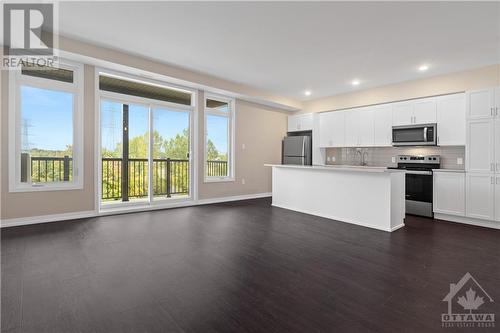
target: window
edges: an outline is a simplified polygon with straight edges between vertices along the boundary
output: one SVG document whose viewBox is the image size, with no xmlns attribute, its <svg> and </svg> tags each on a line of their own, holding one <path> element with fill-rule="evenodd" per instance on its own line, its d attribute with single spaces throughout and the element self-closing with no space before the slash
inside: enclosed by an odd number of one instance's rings
<svg viewBox="0 0 500 333">
<path fill-rule="evenodd" d="M 192 139 L 191 134 L 194 94 L 191 90 L 165 85 L 160 82 L 145 80 L 122 74 L 113 74 L 106 72 L 99 72 L 101 162 L 100 169 L 101 208 L 114 207 L 131 203 L 153 204 L 176 200 L 191 200 L 191 181 L 193 168 L 190 157 Z"/>
<path fill-rule="evenodd" d="M 82 87 L 83 73 L 83 65 L 60 60 L 59 68 L 37 67 L 27 67 L 10 74 L 9 118 L 10 126 L 9 165 L 10 191 L 29 191 L 82 188 L 83 180 L 83 173 L 79 172 L 83 167 L 82 147 L 83 141 L 82 135 L 83 125 L 82 113 L 83 99 Z"/>
<path fill-rule="evenodd" d="M 205 164 L 205 182 L 216 181 L 229 181 L 234 180 L 234 99 L 208 94 L 205 97 Z"/>
</svg>

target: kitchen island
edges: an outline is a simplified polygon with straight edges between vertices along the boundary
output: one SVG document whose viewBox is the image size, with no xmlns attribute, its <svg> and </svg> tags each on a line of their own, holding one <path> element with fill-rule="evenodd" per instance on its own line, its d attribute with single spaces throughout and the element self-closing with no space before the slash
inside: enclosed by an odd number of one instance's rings
<svg viewBox="0 0 500 333">
<path fill-rule="evenodd" d="M 287 209 L 390 232 L 404 226 L 405 210 L 405 172 L 401 170 L 389 169 L 381 167 L 341 166 L 314 166 L 265 164 L 272 168 L 272 205 L 278 207 Z"/>
</svg>

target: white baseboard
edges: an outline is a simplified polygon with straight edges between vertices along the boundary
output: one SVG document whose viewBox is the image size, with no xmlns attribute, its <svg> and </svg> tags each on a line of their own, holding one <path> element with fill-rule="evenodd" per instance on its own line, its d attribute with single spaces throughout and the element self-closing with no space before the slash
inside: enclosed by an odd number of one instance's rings
<svg viewBox="0 0 500 333">
<path fill-rule="evenodd" d="M 93 217 L 128 213 L 132 213 L 173 208 L 210 204 L 253 199 L 268 197 L 272 196 L 272 193 L 267 193 L 262 193 L 215 198 L 203 199 L 196 201 L 173 202 L 162 206 L 147 206 L 125 207 L 118 209 L 110 209 L 99 212 L 93 211 L 86 211 L 70 213 L 57 214 L 38 216 L 6 219 L 0 220 L 0 227 L 2 228 L 34 224 L 54 222 L 58 221 L 79 219 Z"/>
<path fill-rule="evenodd" d="M 403 222 L 402 224 L 392 227 L 390 229 L 391 232 L 395 231 L 405 226 Z"/>
<path fill-rule="evenodd" d="M 199 199 L 196 204 L 201 205 L 226 202 L 235 201 L 254 199 L 263 198 L 272 196 L 272 192 L 268 192 L 266 193 L 262 193 L 245 195 L 241 195 L 225 197 L 214 198 L 204 199 Z"/>
<path fill-rule="evenodd" d="M 346 219 L 342 219 L 337 217 L 310 211 L 302 209 L 287 207 L 272 203 L 272 206 L 280 208 L 294 211 L 310 215 L 317 216 L 325 218 L 344 223 L 347 223 L 360 226 L 378 230 L 382 231 L 391 232 L 400 228 L 404 226 L 404 224 L 397 226 L 393 228 L 384 228 L 372 224 L 351 220 Z"/>
<path fill-rule="evenodd" d="M 38 216 L 27 217 L 6 219 L 1 220 L 1 228 L 8 227 L 27 225 L 33 224 L 54 222 L 58 221 L 67 220 L 73 220 L 85 218 L 94 217 L 98 214 L 94 211 L 83 211 L 81 212 L 67 213 Z"/>
<path fill-rule="evenodd" d="M 465 224 L 483 227 L 491 228 L 496 229 L 500 229 L 500 222 L 491 221 L 487 220 L 483 220 L 474 218 L 459 216 L 450 215 L 446 214 L 436 213 L 434 215 L 434 219 Z"/>
</svg>

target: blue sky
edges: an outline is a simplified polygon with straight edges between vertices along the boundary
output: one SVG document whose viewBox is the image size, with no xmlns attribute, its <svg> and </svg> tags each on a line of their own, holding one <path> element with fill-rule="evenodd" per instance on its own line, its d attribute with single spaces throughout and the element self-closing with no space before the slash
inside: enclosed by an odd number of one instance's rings
<svg viewBox="0 0 500 333">
<path fill-rule="evenodd" d="M 69 93 L 36 88 L 27 86 L 21 86 L 21 102 L 23 125 L 23 134 L 26 129 L 27 135 L 22 136 L 23 143 L 21 147 L 31 149 L 35 148 L 49 150 L 65 150 L 67 145 L 71 145 L 73 140 L 72 113 L 73 96 Z M 101 106 L 102 144 L 106 149 L 113 150 L 115 145 L 122 141 L 121 122 L 121 104 L 109 101 L 103 101 Z M 166 139 L 172 138 L 189 126 L 189 118 L 187 113 L 174 111 L 166 109 L 158 109 L 154 114 L 154 128 Z M 221 153 L 227 153 L 227 118 L 212 116 L 207 116 L 207 130 L 209 137 Z M 148 109 L 144 106 L 131 104 L 129 110 L 130 138 L 144 134 L 148 129 Z"/>
<path fill-rule="evenodd" d="M 22 149 L 29 149 L 36 148 L 50 150 L 63 150 L 73 142 L 72 111 L 73 96 L 69 93 L 36 88 L 27 86 L 21 86 L 22 134 Z"/>
</svg>

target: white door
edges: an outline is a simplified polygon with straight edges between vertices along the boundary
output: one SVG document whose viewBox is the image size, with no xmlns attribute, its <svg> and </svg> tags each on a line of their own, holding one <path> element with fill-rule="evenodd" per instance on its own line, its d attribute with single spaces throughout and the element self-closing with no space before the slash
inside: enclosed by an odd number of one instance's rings
<svg viewBox="0 0 500 333">
<path fill-rule="evenodd" d="M 434 184 L 433 189 L 434 189 L 433 210 L 436 213 L 450 214 L 452 215 L 465 216 L 465 172 L 441 172 L 434 172 L 433 179 Z"/>
<path fill-rule="evenodd" d="M 359 138 L 360 116 L 360 109 L 354 109 L 345 111 L 345 147 L 355 147 L 359 145 Z"/>
<path fill-rule="evenodd" d="M 499 117 L 494 120 L 495 131 L 494 129 L 495 135 L 495 171 L 500 174 L 500 117 Z"/>
<path fill-rule="evenodd" d="M 470 91 L 466 93 L 467 105 L 467 114 L 469 119 L 475 119 L 488 118 L 492 116 L 494 104 L 494 89 L 483 89 L 481 90 Z"/>
<path fill-rule="evenodd" d="M 424 98 L 426 99 L 421 99 L 414 101 L 414 105 L 413 107 L 414 111 L 413 124 L 423 124 L 436 123 L 437 118 L 436 117 L 436 98 Z"/>
<path fill-rule="evenodd" d="M 329 147 L 333 145 L 332 137 L 333 121 L 333 112 L 330 112 L 326 113 L 321 113 L 319 116 L 319 143 L 320 147 Z"/>
<path fill-rule="evenodd" d="M 494 144 L 494 121 L 490 119 L 481 119 L 477 120 L 472 120 L 468 121 L 468 137 L 467 139 L 468 143 L 466 148 L 467 150 L 467 171 L 472 172 L 483 172 L 485 173 L 494 171 L 494 151 L 495 153 Z"/>
<path fill-rule="evenodd" d="M 359 146 L 366 147 L 370 147 L 374 145 L 374 108 L 362 108 L 359 112 Z"/>
<path fill-rule="evenodd" d="M 296 116 L 288 116 L 288 127 L 287 127 L 289 132 L 296 131 L 297 131 L 298 127 L 299 118 Z"/>
<path fill-rule="evenodd" d="M 494 174 L 481 174 L 467 173 L 466 179 L 467 179 L 466 211 L 468 217 L 491 220 L 494 220 L 495 206 L 494 204 L 495 200 L 495 178 Z"/>
<path fill-rule="evenodd" d="M 409 125 L 413 124 L 413 120 L 414 112 L 413 104 L 410 102 L 401 102 L 397 103 L 393 103 L 393 126 Z"/>
<path fill-rule="evenodd" d="M 462 92 L 461 94 L 456 94 L 439 97 L 437 100 L 437 133 L 438 145 L 443 146 L 465 146 L 466 142 L 466 111 L 465 96 Z"/>
<path fill-rule="evenodd" d="M 374 108 L 374 146 L 392 146 L 392 105 L 382 105 Z"/>
<path fill-rule="evenodd" d="M 344 111 L 335 111 L 337 112 L 332 112 L 332 133 L 331 138 L 332 142 L 332 146 L 337 147 L 344 147 L 345 145 L 345 128 L 346 130 L 345 121 L 345 116 L 346 112 Z"/>
</svg>

